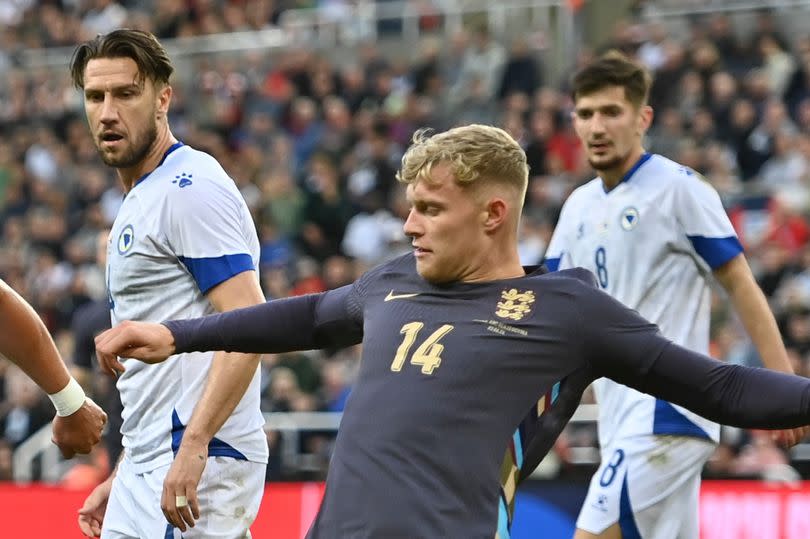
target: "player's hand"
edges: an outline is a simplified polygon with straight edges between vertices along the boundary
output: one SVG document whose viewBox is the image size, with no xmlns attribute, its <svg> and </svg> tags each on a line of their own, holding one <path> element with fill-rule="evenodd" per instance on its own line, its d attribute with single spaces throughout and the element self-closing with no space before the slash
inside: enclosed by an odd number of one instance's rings
<svg viewBox="0 0 810 539">
<path fill-rule="evenodd" d="M 68 416 L 55 416 L 52 426 L 52 442 L 58 446 L 64 458 L 71 458 L 77 454 L 86 454 L 90 452 L 94 445 L 100 441 L 103 428 L 107 421 L 107 414 L 88 397 L 83 404 L 76 412 Z"/>
<path fill-rule="evenodd" d="M 87 537 L 99 537 L 101 534 L 102 524 L 112 485 L 112 476 L 96 487 L 91 493 L 85 501 L 81 509 L 79 509 L 78 524 L 82 533 Z"/>
<path fill-rule="evenodd" d="M 196 521 L 200 516 L 197 488 L 207 461 L 208 452 L 207 445 L 199 446 L 187 445 L 182 443 L 164 481 L 163 491 L 161 501 L 161 508 L 168 522 L 183 532 L 189 527 L 194 527 Z"/>
<path fill-rule="evenodd" d="M 97 354 L 102 370 L 114 376 L 124 372 L 124 367 L 117 357 L 134 358 L 151 364 L 161 362 L 174 353 L 175 349 L 174 337 L 167 327 L 158 323 L 124 321 L 116 326 L 97 335 L 95 341 Z"/>
<path fill-rule="evenodd" d="M 810 426 L 800 427 L 801 428 L 779 430 L 772 432 L 772 440 L 778 445 L 785 448 L 789 448 L 801 442 L 810 432 Z"/>
</svg>

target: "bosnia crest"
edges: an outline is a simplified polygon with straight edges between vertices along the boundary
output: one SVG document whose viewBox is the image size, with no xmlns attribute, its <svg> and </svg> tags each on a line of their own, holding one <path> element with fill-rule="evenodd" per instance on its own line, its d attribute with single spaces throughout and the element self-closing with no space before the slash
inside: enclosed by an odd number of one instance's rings
<svg viewBox="0 0 810 539">
<path fill-rule="evenodd" d="M 134 244 L 134 229 L 132 225 L 126 225 L 123 229 L 119 235 L 117 244 L 118 252 L 122 255 L 126 255 L 130 250 Z"/>
<path fill-rule="evenodd" d="M 639 213 L 636 208 L 631 206 L 624 209 L 621 214 L 620 220 L 620 224 L 623 229 L 627 231 L 632 230 L 638 224 L 639 220 Z"/>
</svg>

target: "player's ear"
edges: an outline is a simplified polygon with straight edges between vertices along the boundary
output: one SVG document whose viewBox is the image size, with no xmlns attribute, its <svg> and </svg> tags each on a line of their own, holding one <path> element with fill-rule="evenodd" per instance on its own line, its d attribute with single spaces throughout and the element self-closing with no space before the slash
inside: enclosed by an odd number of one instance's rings
<svg viewBox="0 0 810 539">
<path fill-rule="evenodd" d="M 651 125 L 653 118 L 654 113 L 652 108 L 648 105 L 643 105 L 640 109 L 639 113 L 638 126 L 638 134 L 642 136 L 645 134 Z"/>
<path fill-rule="evenodd" d="M 167 84 L 158 86 L 157 91 L 157 112 L 156 110 L 157 119 L 161 119 L 166 117 L 168 112 L 169 107 L 173 93 L 173 90 L 171 86 Z"/>
<path fill-rule="evenodd" d="M 508 204 L 502 197 L 493 197 L 488 202 L 485 210 L 482 214 L 483 224 L 485 231 L 492 232 L 498 229 L 506 221 L 508 214 Z"/>
</svg>

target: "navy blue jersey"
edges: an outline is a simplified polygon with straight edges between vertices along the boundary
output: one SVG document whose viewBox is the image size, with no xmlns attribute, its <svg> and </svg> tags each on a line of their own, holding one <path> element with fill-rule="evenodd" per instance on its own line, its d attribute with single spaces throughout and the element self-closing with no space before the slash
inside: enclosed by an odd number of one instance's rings
<svg viewBox="0 0 810 539">
<path fill-rule="evenodd" d="M 548 394 L 548 421 L 538 423 L 536 450 L 547 451 L 575 408 L 578 397 L 590 381 L 601 375 L 682 404 L 715 419 L 742 426 L 781 427 L 809 423 L 810 380 L 726 365 L 675 345 L 661 336 L 657 328 L 597 288 L 592 274 L 580 268 L 552 273 L 533 271 L 522 277 L 483 283 L 429 284 L 416 273 L 413 255 L 407 255 L 373 269 L 352 285 L 321 294 L 286 299 L 200 319 L 169 322 L 178 350 L 213 349 L 248 352 L 277 352 L 363 342 L 360 372 L 346 406 L 336 441 L 321 509 L 308 536 L 312 539 L 494 537 L 498 523 L 501 463 L 510 438 L 530 407 Z"/>
</svg>

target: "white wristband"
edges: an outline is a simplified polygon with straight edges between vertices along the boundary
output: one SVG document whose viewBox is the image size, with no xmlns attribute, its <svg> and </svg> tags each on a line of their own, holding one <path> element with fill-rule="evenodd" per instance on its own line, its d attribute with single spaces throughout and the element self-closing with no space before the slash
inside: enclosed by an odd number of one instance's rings
<svg viewBox="0 0 810 539">
<path fill-rule="evenodd" d="M 48 395 L 55 407 L 58 416 L 62 417 L 71 415 L 81 408 L 86 400 L 86 396 L 82 388 L 72 376 L 67 385 L 57 393 Z"/>
</svg>

